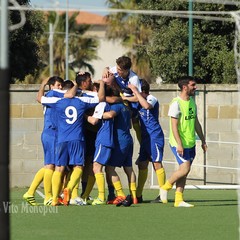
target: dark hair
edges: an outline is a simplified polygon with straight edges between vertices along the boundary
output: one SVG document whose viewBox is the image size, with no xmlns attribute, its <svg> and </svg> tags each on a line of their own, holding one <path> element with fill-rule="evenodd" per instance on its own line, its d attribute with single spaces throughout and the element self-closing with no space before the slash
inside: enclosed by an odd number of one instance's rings
<svg viewBox="0 0 240 240">
<path fill-rule="evenodd" d="M 118 59 L 116 59 L 117 66 L 118 65 L 121 69 L 128 70 L 131 68 L 132 64 L 131 60 L 130 58 L 126 56 L 121 56 L 123 57 L 119 57 Z"/>
<path fill-rule="evenodd" d="M 141 79 L 141 88 L 142 92 L 147 93 L 145 94 L 149 94 L 150 89 L 150 85 L 149 84 L 145 79 Z"/>
<path fill-rule="evenodd" d="M 88 72 L 84 72 L 83 74 L 79 73 L 76 74 L 76 79 L 75 80 L 78 86 L 81 86 L 82 82 L 86 81 L 88 78 L 91 78 L 91 74 Z"/>
<path fill-rule="evenodd" d="M 108 96 L 120 96 L 120 91 L 116 88 L 114 88 L 109 85 L 105 85 L 105 95 Z"/>
<path fill-rule="evenodd" d="M 50 88 L 50 85 L 54 85 L 57 81 L 58 82 L 62 85 L 63 85 L 64 81 L 61 77 L 57 76 L 54 76 L 50 77 L 47 83 L 47 86 L 48 84 Z"/>
<path fill-rule="evenodd" d="M 99 90 L 100 86 L 100 84 L 95 82 L 92 84 L 92 88 L 94 88 L 95 87 L 97 91 Z"/>
<path fill-rule="evenodd" d="M 180 77 L 178 81 L 178 86 L 180 89 L 181 91 L 183 88 L 183 86 L 187 86 L 188 85 L 190 81 L 195 81 L 196 82 L 195 78 L 191 76 L 182 76 L 184 77 Z"/>
<path fill-rule="evenodd" d="M 65 89 L 69 89 L 73 87 L 74 85 L 72 81 L 70 80 L 65 80 L 63 83 L 63 88 Z"/>
</svg>

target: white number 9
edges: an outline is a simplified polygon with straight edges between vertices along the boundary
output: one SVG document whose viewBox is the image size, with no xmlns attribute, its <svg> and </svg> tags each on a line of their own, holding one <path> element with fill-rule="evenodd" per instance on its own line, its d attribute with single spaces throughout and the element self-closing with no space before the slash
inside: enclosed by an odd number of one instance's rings
<svg viewBox="0 0 240 240">
<path fill-rule="evenodd" d="M 68 106 L 65 110 L 65 113 L 68 119 L 65 121 L 69 124 L 73 124 L 77 119 L 77 112 L 76 108 L 72 106 Z"/>
</svg>

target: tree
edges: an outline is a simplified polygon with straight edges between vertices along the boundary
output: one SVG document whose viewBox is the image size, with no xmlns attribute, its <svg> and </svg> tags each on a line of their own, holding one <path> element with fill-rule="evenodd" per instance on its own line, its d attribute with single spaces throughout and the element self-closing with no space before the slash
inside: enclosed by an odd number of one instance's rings
<svg viewBox="0 0 240 240">
<path fill-rule="evenodd" d="M 194 43 L 193 50 L 193 69 L 194 75 L 201 79 L 205 83 L 236 83 L 237 81 L 234 65 L 234 54 L 233 50 L 234 38 L 234 33 L 235 27 L 233 22 L 222 21 L 194 20 L 193 38 Z M 169 83 L 176 82 L 179 76 L 188 74 L 188 18 L 163 17 L 146 15 L 142 17 L 142 23 L 152 29 L 153 33 L 146 51 L 147 51 L 151 60 L 152 68 L 152 72 L 155 77 L 161 76 L 164 81 Z M 176 1 L 159 1 L 147 0 L 141 2 L 141 8 L 145 9 L 164 10 L 188 10 L 188 2 Z M 218 4 L 206 4 L 194 3 L 194 11 L 223 11 L 236 10 L 236 6 L 226 6 Z"/>
<path fill-rule="evenodd" d="M 118 13 L 114 14 L 110 14 L 106 17 L 109 24 L 107 31 L 107 37 L 110 39 L 122 39 L 122 45 L 129 49 L 129 52 L 125 53 L 132 59 L 133 66 L 132 67 L 140 77 L 144 78 L 150 82 L 151 80 L 150 62 L 149 57 L 147 53 L 145 44 L 148 44 L 148 39 L 151 34 L 151 28 L 145 28 L 144 24 L 140 24 L 140 19 L 138 15 L 126 13 Z M 129 9 L 138 9 L 139 0 L 125 0 L 121 1 L 115 0 L 108 0 L 107 3 L 110 8 L 124 9 L 128 10 Z"/>
<path fill-rule="evenodd" d="M 131 49 L 129 54 L 134 60 L 135 66 L 135 70 L 138 74 L 143 72 L 143 77 L 145 72 L 151 73 L 155 78 L 160 77 L 167 83 L 175 83 L 180 75 L 188 75 L 188 18 L 182 18 L 171 16 L 143 15 L 134 15 L 127 13 L 119 13 L 117 14 L 110 14 L 108 18 L 110 25 L 108 36 L 111 38 L 121 38 L 123 45 L 127 46 Z M 204 19 L 194 19 L 193 40 L 193 71 L 194 75 L 200 79 L 205 83 L 237 83 L 237 78 L 234 65 L 234 42 L 235 26 L 234 22 L 226 21 L 212 21 Z M 114 0 L 107 0 L 108 6 L 112 8 L 129 9 L 160 10 L 171 10 L 188 11 L 188 2 L 176 0 L 124 0 L 120 1 Z M 194 11 L 234 11 L 239 9 L 235 6 L 219 4 L 212 4 L 194 3 Z M 222 18 L 230 17 L 221 15 Z"/>
<path fill-rule="evenodd" d="M 75 69 L 86 69 L 94 75 L 94 70 L 92 66 L 89 62 L 94 59 L 98 58 L 96 54 L 97 50 L 99 44 L 97 40 L 93 38 L 83 37 L 84 33 L 90 28 L 90 25 L 78 25 L 76 22 L 76 18 L 79 13 L 71 13 L 68 21 L 69 31 L 69 58 L 72 62 L 69 62 L 69 75 L 71 79 L 75 77 Z M 54 49 L 53 48 L 54 67 L 54 74 L 60 76 L 64 78 L 65 74 L 65 65 L 66 57 L 65 53 L 66 49 L 65 39 L 66 13 L 61 14 L 57 15 L 59 13 L 53 12 L 48 14 L 47 18 L 48 23 L 57 24 L 54 33 L 53 43 Z M 41 56 L 43 68 L 43 75 L 49 75 L 49 52 L 48 35 L 44 35 L 41 39 Z M 48 32 L 48 25 L 45 31 Z"/>
<path fill-rule="evenodd" d="M 38 40 L 43 32 L 44 26 L 43 15 L 40 13 L 32 11 L 25 11 L 26 18 L 26 22 L 23 27 L 16 30 L 10 32 L 9 37 L 9 54 L 10 64 L 11 84 L 18 80 L 23 81 L 26 75 L 31 74 L 36 74 L 36 68 L 40 65 L 39 53 L 39 49 Z M 18 11 L 9 11 L 9 26 L 20 22 L 20 15 Z M 26 0 L 18 0 L 19 5 L 28 5 L 30 1 Z"/>
</svg>

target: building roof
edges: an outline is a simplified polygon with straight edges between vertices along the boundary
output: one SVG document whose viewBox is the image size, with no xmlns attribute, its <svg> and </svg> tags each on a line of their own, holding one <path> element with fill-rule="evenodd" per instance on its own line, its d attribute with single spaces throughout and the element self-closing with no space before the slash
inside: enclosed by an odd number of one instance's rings
<svg viewBox="0 0 240 240">
<path fill-rule="evenodd" d="M 106 19 L 104 16 L 95 14 L 88 12 L 81 11 L 76 18 L 76 22 L 79 24 L 83 24 L 100 25 L 105 25 L 107 24 Z"/>
</svg>

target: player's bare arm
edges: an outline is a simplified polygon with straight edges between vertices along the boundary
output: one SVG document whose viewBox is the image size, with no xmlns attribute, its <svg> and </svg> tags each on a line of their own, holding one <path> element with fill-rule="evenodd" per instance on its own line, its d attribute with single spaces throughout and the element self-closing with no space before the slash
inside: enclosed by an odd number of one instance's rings
<svg viewBox="0 0 240 240">
<path fill-rule="evenodd" d="M 196 117 L 195 122 L 195 130 L 202 143 L 201 146 L 204 152 L 208 151 L 207 150 L 207 146 L 204 135 L 202 129 L 201 124 L 199 122 L 198 117 Z"/>
<path fill-rule="evenodd" d="M 153 106 L 147 102 L 147 101 L 138 90 L 136 86 L 132 84 L 129 84 L 128 86 L 132 91 L 133 93 L 137 98 L 139 102 L 144 109 L 149 109 L 153 108 Z"/>
<path fill-rule="evenodd" d="M 171 117 L 171 121 L 173 134 L 178 146 L 177 147 L 177 151 L 180 156 L 183 156 L 183 151 L 184 151 L 181 140 L 178 130 L 178 119 L 176 118 Z"/>
<path fill-rule="evenodd" d="M 46 84 L 47 85 L 49 78 L 45 78 L 42 82 L 40 86 L 40 88 L 37 94 L 36 100 L 40 103 L 41 103 L 41 97 L 44 96 L 45 88 Z"/>
</svg>

